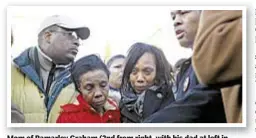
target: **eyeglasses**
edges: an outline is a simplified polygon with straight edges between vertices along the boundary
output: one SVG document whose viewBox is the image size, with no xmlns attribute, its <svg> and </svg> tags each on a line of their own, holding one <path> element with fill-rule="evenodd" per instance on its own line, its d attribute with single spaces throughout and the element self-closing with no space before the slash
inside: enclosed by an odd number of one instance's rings
<svg viewBox="0 0 256 138">
<path fill-rule="evenodd" d="M 61 31 L 54 31 L 52 32 L 61 33 L 65 36 L 69 37 L 73 39 L 73 38 L 78 39 L 79 39 L 79 38 L 76 32 L 74 31 L 65 31 L 67 32 Z"/>
</svg>

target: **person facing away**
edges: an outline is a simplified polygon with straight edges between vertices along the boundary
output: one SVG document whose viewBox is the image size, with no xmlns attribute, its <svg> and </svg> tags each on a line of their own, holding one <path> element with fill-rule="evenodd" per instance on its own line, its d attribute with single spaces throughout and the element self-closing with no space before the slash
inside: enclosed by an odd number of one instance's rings
<svg viewBox="0 0 256 138">
<path fill-rule="evenodd" d="M 159 49 L 151 45 L 143 43 L 134 43 L 129 50 L 125 65 L 124 70 L 121 87 L 121 91 L 122 97 L 120 103 L 121 117 L 121 121 L 125 123 L 139 123 L 152 114 L 157 112 L 162 109 L 167 105 L 174 101 L 174 97 L 171 88 L 170 80 L 171 80 L 170 72 L 171 68 L 168 62 L 165 57 L 164 53 Z"/>
<path fill-rule="evenodd" d="M 76 94 L 73 84 L 71 86 L 70 72 L 69 70 L 72 63 L 78 52 L 79 43 L 79 39 L 85 40 L 89 37 L 90 33 L 88 28 L 78 22 L 67 16 L 61 15 L 54 15 L 45 18 L 43 22 L 42 22 L 38 31 L 38 46 L 28 48 L 17 57 L 13 59 L 12 70 L 12 93 L 11 95 L 12 103 L 16 104 L 23 114 L 24 114 L 26 123 L 38 123 L 55 122 L 59 113 L 60 105 L 72 102 L 72 98 L 74 98 Z"/>
<path fill-rule="evenodd" d="M 195 72 L 198 77 L 199 82 L 203 84 L 212 86 L 217 87 L 221 89 L 225 112 L 228 123 L 242 123 L 242 82 L 242 10 L 222 10 L 216 11 L 206 10 L 202 12 L 202 16 L 200 20 L 200 24 L 197 36 L 195 40 L 194 51 L 192 58 L 193 67 L 195 68 Z M 208 59 L 206 60 L 200 60 L 202 59 Z"/>
<path fill-rule="evenodd" d="M 90 55 L 82 58 L 75 62 L 72 68 L 72 77 L 76 87 L 76 90 L 80 93 L 77 97 L 77 101 L 74 103 L 72 103 L 61 106 L 62 110 L 57 120 L 57 123 L 120 123 L 120 112 L 118 107 L 115 101 L 108 97 L 109 86 L 108 82 L 109 76 L 109 72 L 106 66 L 98 56 L 94 55 Z"/>
<path fill-rule="evenodd" d="M 107 63 L 108 64 L 106 64 L 108 68 L 110 73 L 109 80 L 109 97 L 113 99 L 119 104 L 119 102 L 121 98 L 120 88 L 122 80 L 123 69 L 125 60 L 125 56 L 123 55 L 116 55 L 112 57 L 111 57 Z"/>
<path fill-rule="evenodd" d="M 220 89 L 212 87 L 208 87 L 199 83 L 191 63 L 191 57 L 181 64 L 180 70 L 177 76 L 176 83 L 177 89 L 176 91 L 177 93 L 175 101 L 162 110 L 156 113 L 149 117 L 145 121 L 146 123 L 151 122 L 158 122 L 175 123 L 173 122 L 182 123 L 191 123 L 195 122 L 199 123 L 225 123 L 226 119 Z M 176 10 L 171 12 L 171 17 L 173 20 L 174 24 L 173 24 L 177 39 L 182 47 L 193 49 L 194 40 L 196 35 L 200 17 L 202 11 L 192 10 Z M 206 58 L 201 60 L 207 60 Z"/>
<path fill-rule="evenodd" d="M 25 118 L 24 115 L 20 110 L 15 104 L 11 102 L 11 123 L 23 123 L 25 122 Z M 13 35 L 13 31 L 11 28 L 11 46 L 13 45 L 14 39 Z"/>
</svg>

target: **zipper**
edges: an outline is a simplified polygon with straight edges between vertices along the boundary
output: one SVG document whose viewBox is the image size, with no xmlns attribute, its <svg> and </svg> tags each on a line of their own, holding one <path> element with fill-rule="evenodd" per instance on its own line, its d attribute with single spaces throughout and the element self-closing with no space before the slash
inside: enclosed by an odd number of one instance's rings
<svg viewBox="0 0 256 138">
<path fill-rule="evenodd" d="M 52 107 L 52 106 L 54 103 L 51 103 L 51 106 L 49 108 L 51 109 L 48 110 L 48 105 L 50 100 L 51 102 L 50 98 L 51 100 L 52 96 L 55 97 L 54 95 L 56 92 L 57 87 L 56 89 L 56 87 L 60 85 L 63 81 L 64 80 L 70 77 L 71 75 L 72 74 L 68 74 L 68 75 L 64 77 L 60 80 L 59 81 L 55 80 L 51 86 L 49 90 L 49 91 L 53 91 L 55 87 L 55 91 L 53 93 L 52 92 L 50 97 L 49 95 L 49 99 L 46 107 L 47 111 L 47 123 L 48 121 L 49 115 L 51 111 Z M 64 87 L 62 87 L 58 94 L 59 95 L 61 91 Z M 55 101 L 57 97 L 56 97 L 54 101 L 55 102 Z"/>
</svg>

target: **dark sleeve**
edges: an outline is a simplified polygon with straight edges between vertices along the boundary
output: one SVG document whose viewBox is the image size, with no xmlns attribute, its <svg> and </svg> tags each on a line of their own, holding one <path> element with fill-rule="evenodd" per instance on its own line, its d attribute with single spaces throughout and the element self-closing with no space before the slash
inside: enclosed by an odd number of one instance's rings
<svg viewBox="0 0 256 138">
<path fill-rule="evenodd" d="M 160 108 L 159 110 L 160 110 L 169 105 L 173 102 L 175 101 L 174 94 L 172 90 L 172 86 L 170 84 L 168 87 L 163 90 L 167 92 L 165 98 L 164 98 Z"/>
<path fill-rule="evenodd" d="M 199 84 L 189 91 L 187 93 L 184 97 L 171 103 L 171 104 L 167 106 L 163 109 L 155 113 L 144 120 L 144 123 L 182 123 L 201 122 L 201 123 L 205 122 L 209 123 L 214 122 L 226 122 L 224 110 L 220 91 L 215 89 L 211 89 L 208 87 L 203 86 Z"/>
<path fill-rule="evenodd" d="M 119 105 L 120 113 L 121 117 L 120 118 L 121 123 L 139 123 L 140 121 L 137 114 L 133 111 L 129 111 L 126 107 L 122 100 L 121 100 Z"/>
</svg>

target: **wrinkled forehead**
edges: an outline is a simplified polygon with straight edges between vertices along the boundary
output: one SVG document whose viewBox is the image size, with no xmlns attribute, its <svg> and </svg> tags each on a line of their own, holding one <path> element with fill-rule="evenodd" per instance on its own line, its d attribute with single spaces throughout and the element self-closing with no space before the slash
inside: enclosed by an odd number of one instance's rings
<svg viewBox="0 0 256 138">
<path fill-rule="evenodd" d="M 101 80 L 106 80 L 108 78 L 107 75 L 107 74 L 104 69 L 93 69 L 95 70 L 91 70 L 86 72 L 82 74 L 81 73 L 80 80 L 84 81 L 88 81 Z"/>
</svg>

